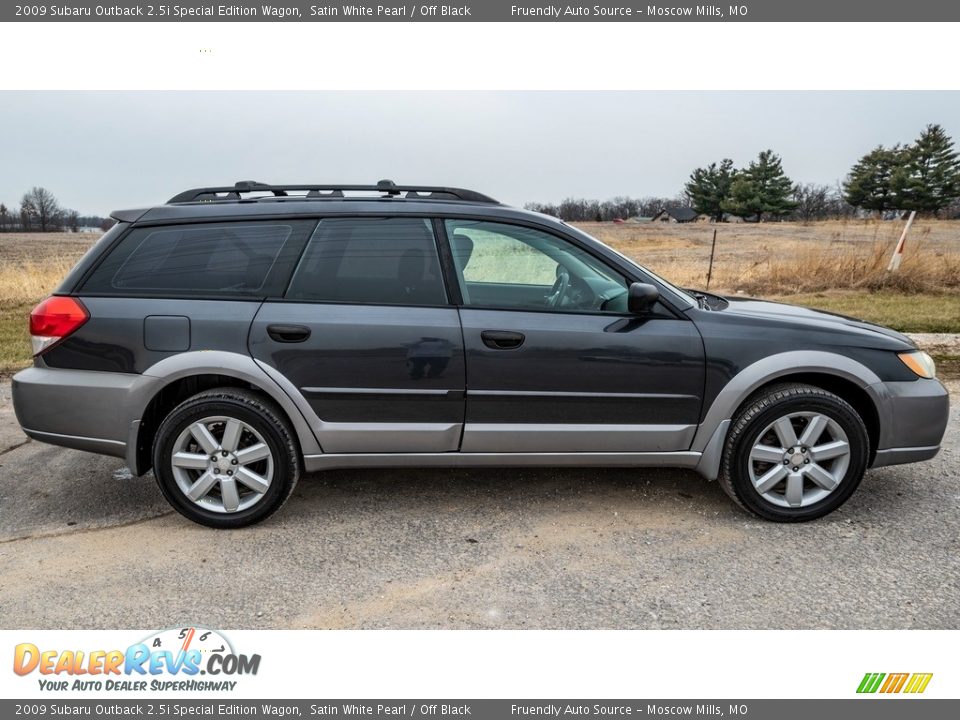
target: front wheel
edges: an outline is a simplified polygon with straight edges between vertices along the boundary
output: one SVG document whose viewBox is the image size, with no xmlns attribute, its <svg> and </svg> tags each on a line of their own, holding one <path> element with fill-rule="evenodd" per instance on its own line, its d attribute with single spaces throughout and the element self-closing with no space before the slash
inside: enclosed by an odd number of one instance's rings
<svg viewBox="0 0 960 720">
<path fill-rule="evenodd" d="M 803 384 L 785 384 L 766 389 L 753 397 L 734 419 L 726 442 L 719 481 L 724 491 L 743 508 L 767 520 L 783 522 L 798 522 L 820 518 L 842 505 L 857 488 L 866 470 L 869 456 L 869 437 L 863 421 L 852 406 L 837 395 L 817 387 Z"/>
<path fill-rule="evenodd" d="M 173 410 L 162 423 L 155 437 L 153 467 L 160 489 L 170 504 L 184 516 L 198 523 L 217 528 L 236 528 L 259 522 L 280 508 L 291 493 L 300 475 L 299 453 L 290 427 L 279 408 L 256 393 L 236 388 L 222 388 L 203 392 L 188 399 Z"/>
</svg>

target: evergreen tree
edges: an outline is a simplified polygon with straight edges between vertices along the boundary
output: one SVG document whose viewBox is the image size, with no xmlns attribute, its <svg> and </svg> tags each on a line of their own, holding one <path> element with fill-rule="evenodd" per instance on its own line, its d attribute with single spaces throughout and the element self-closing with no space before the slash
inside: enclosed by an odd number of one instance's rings
<svg viewBox="0 0 960 720">
<path fill-rule="evenodd" d="M 685 190 L 690 200 L 692 207 L 699 213 L 711 216 L 713 220 L 719 222 L 723 220 L 724 211 L 722 206 L 723 202 L 729 199 L 731 188 L 736 172 L 731 159 L 723 159 L 719 165 L 712 163 L 707 168 L 698 168 L 694 170 L 685 186 Z"/>
<path fill-rule="evenodd" d="M 758 222 L 766 215 L 777 217 L 788 214 L 796 207 L 796 203 L 790 199 L 793 192 L 793 184 L 783 171 L 781 159 L 771 149 L 760 153 L 757 160 L 752 162 L 746 169 L 737 173 L 731 185 L 729 199 L 720 204 L 725 212 L 742 217 L 755 217 Z"/>
<path fill-rule="evenodd" d="M 928 125 L 914 144 L 907 148 L 901 166 L 892 174 L 891 185 L 900 209 L 931 213 L 935 215 L 960 195 L 960 154 L 955 150 L 953 142 L 940 125 Z"/>
<path fill-rule="evenodd" d="M 853 167 L 843 184 L 844 199 L 852 206 L 882 213 L 896 207 L 896 197 L 892 183 L 893 177 L 903 163 L 905 151 L 899 144 L 889 149 L 879 146 L 862 157 Z"/>
</svg>

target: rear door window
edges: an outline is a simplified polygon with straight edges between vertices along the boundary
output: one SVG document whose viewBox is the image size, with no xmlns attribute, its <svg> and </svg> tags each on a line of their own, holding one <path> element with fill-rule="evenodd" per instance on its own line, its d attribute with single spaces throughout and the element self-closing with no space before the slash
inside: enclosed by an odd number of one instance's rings
<svg viewBox="0 0 960 720">
<path fill-rule="evenodd" d="M 431 220 L 419 218 L 332 218 L 321 220 L 303 255 L 291 281 L 285 298 L 305 302 L 324 302 L 426 306 L 445 305 L 447 301 Z"/>
<path fill-rule="evenodd" d="M 92 274 L 83 287 L 84 292 L 103 294 L 140 294 L 186 296 L 243 296 L 264 297 L 282 294 L 289 272 L 316 221 L 281 221 L 277 222 L 213 223 L 133 229 Z"/>
</svg>

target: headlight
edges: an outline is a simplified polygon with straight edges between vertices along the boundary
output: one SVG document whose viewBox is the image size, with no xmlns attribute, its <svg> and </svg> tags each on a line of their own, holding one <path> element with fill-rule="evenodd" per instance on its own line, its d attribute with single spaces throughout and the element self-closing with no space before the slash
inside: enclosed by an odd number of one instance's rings
<svg viewBox="0 0 960 720">
<path fill-rule="evenodd" d="M 935 377 L 936 372 L 935 363 L 931 356 L 925 352 L 921 351 L 898 353 L 898 356 L 904 364 L 918 376 L 929 379 Z"/>
</svg>

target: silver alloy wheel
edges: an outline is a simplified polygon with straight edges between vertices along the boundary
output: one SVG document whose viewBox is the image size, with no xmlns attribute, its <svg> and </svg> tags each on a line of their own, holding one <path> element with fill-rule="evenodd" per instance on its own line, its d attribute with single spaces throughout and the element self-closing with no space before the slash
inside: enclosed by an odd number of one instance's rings
<svg viewBox="0 0 960 720">
<path fill-rule="evenodd" d="M 822 500 L 839 487 L 849 467 L 851 451 L 847 435 L 837 422 L 828 416 L 815 412 L 797 412 L 784 416 L 769 424 L 759 435 L 751 451 L 748 465 L 749 477 L 758 493 L 768 501 L 779 506 L 791 508 L 807 507 Z"/>
<path fill-rule="evenodd" d="M 170 462 L 175 481 L 184 496 L 200 507 L 217 513 L 233 513 L 248 509 L 260 501 L 268 489 L 273 478 L 274 468 L 273 454 L 263 437 L 251 426 L 239 419 L 223 416 L 211 416 L 192 423 L 180 433 L 176 440 Z"/>
</svg>

